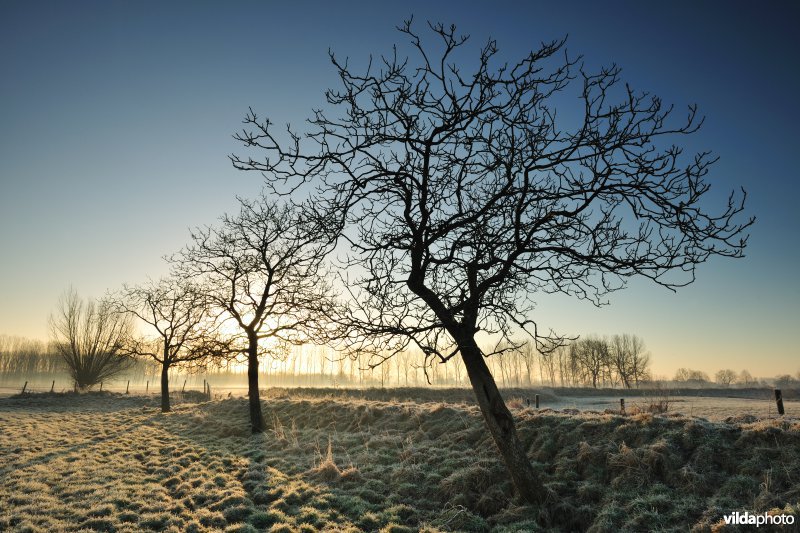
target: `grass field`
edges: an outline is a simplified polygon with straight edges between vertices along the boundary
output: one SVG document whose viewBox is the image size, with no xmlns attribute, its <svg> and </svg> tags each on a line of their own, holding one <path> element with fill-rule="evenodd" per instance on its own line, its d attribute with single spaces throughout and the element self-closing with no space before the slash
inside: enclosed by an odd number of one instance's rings
<svg viewBox="0 0 800 533">
<path fill-rule="evenodd" d="M 271 430 L 259 436 L 249 435 L 245 400 L 236 399 L 177 405 L 173 413 L 160 414 L 157 399 L 108 393 L 36 395 L 0 400 L 0 530 L 19 531 L 504 531 L 539 531 L 702 530 L 736 531 L 722 524 L 722 516 L 732 511 L 800 513 L 800 421 L 796 418 L 757 420 L 747 415 L 721 423 L 679 415 L 577 413 L 514 407 L 522 439 L 547 488 L 547 504 L 538 509 L 518 504 L 476 406 L 432 400 L 422 394 L 381 400 L 340 395 L 280 391 L 265 398 L 264 406 Z"/>
</svg>

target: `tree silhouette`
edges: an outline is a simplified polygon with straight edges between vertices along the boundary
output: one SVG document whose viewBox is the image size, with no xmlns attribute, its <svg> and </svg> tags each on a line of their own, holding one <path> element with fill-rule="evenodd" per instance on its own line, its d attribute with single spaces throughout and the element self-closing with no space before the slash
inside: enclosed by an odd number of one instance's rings
<svg viewBox="0 0 800 533">
<path fill-rule="evenodd" d="M 570 345 L 571 352 L 571 356 L 576 362 L 583 375 L 583 380 L 588 383 L 594 388 L 598 388 L 599 381 L 604 379 L 610 369 L 611 358 L 608 343 L 603 339 L 592 336 L 588 336 Z"/>
<path fill-rule="evenodd" d="M 737 381 L 738 383 L 745 386 L 749 386 L 756 385 L 758 382 L 751 374 L 748 370 L 744 369 L 738 374 Z M 798 377 L 800 380 L 800 373 Z"/>
<path fill-rule="evenodd" d="M 720 369 L 715 375 L 715 381 L 719 384 L 728 387 L 736 380 L 737 376 L 736 372 L 730 369 Z"/>
<path fill-rule="evenodd" d="M 239 350 L 247 356 L 250 419 L 253 433 L 263 432 L 266 428 L 259 398 L 258 374 L 260 350 L 279 350 L 288 343 L 300 344 L 313 339 L 315 333 L 325 330 L 327 323 L 320 321 L 331 298 L 330 288 L 323 275 L 322 262 L 334 241 L 336 231 L 324 224 L 318 225 L 310 207 L 305 211 L 271 201 L 263 195 L 255 201 L 240 199 L 241 211 L 237 216 L 224 215 L 218 227 L 197 228 L 192 234 L 192 243 L 173 258 L 181 275 L 196 280 L 213 305 L 225 311 L 241 332 Z M 267 339 L 273 341 L 273 347 L 264 346 Z"/>
<path fill-rule="evenodd" d="M 649 364 L 649 356 L 645 352 L 645 348 L 644 341 L 636 335 L 623 334 L 621 335 L 614 335 L 611 339 L 609 346 L 611 361 L 617 373 L 625 388 L 631 388 L 634 384 L 638 386 L 640 380 L 644 378 L 647 374 L 647 368 Z"/>
<path fill-rule="evenodd" d="M 169 382 L 168 373 L 174 365 L 196 363 L 207 358 L 226 355 L 230 348 L 219 334 L 220 320 L 212 315 L 211 300 L 197 285 L 177 277 L 171 277 L 137 286 L 124 286 L 120 292 L 112 297 L 115 306 L 122 312 L 129 313 L 150 326 L 157 334 L 135 343 L 131 348 L 131 352 L 139 356 L 150 357 L 161 365 L 161 412 L 170 412 Z"/>
<path fill-rule="evenodd" d="M 364 274 L 347 284 L 354 298 L 350 321 L 360 326 L 350 337 L 351 346 L 394 354 L 412 343 L 442 362 L 461 356 L 488 428 L 523 499 L 540 502 L 546 494 L 532 467 L 488 366 L 475 338 L 479 331 L 494 335 L 513 348 L 512 335 L 524 330 L 542 352 L 560 343 L 556 334 L 543 332 L 531 317 L 537 293 L 562 293 L 600 305 L 609 292 L 623 287 L 629 277 L 640 276 L 672 289 L 694 282 L 696 267 L 713 256 L 741 257 L 746 243 L 744 232 L 753 220 L 737 220 L 744 207 L 744 194 L 732 194 L 718 212 L 709 207 L 707 173 L 716 159 L 706 151 L 685 159 L 674 140 L 696 131 L 702 122 L 692 105 L 678 122 L 658 97 L 637 92 L 620 82 L 620 68 L 613 66 L 591 73 L 564 52 L 564 41 L 547 42 L 515 63 L 501 61 L 495 40 L 489 40 L 470 61 L 466 53 L 467 37 L 458 35 L 454 26 L 429 25 L 434 41 L 427 42 L 408 20 L 399 30 L 410 42 L 410 58 L 396 50 L 359 70 L 330 53 L 342 87 L 326 91 L 328 108 L 314 111 L 303 134 L 288 129 L 283 134 L 251 109 L 237 138 L 259 154 L 246 157 L 230 156 L 236 168 L 259 171 L 276 193 L 285 194 L 312 186 L 315 205 L 339 216 L 352 251 L 345 266 Z M 555 112 L 560 105 L 579 116 L 571 119 Z"/>
<path fill-rule="evenodd" d="M 132 340 L 132 324 L 129 318 L 116 312 L 113 306 L 107 299 L 96 302 L 92 300 L 84 301 L 71 286 L 59 299 L 56 311 L 49 319 L 54 349 L 64 361 L 77 389 L 86 390 L 127 370 L 132 365 L 129 348 Z"/>
</svg>

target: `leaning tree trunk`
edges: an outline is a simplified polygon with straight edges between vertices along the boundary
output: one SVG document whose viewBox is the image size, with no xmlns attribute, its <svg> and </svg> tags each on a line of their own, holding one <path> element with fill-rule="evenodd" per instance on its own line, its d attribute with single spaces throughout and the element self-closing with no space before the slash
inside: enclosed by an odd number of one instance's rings
<svg viewBox="0 0 800 533">
<path fill-rule="evenodd" d="M 258 337 L 254 334 L 248 334 L 248 385 L 249 407 L 251 426 L 253 433 L 262 433 L 265 429 L 265 424 L 261 408 L 259 395 L 258 374 L 259 363 L 258 358 Z"/>
<path fill-rule="evenodd" d="M 162 364 L 161 381 L 161 408 L 162 412 L 168 412 L 171 410 L 169 392 L 168 372 L 169 368 L 169 363 L 166 358 Z"/>
<path fill-rule="evenodd" d="M 491 373 L 480 350 L 472 339 L 460 344 L 460 352 L 484 419 L 506 465 L 516 489 L 523 500 L 529 503 L 541 503 L 545 496 L 545 490 L 541 481 L 535 473 L 518 436 L 512 415 L 501 396 Z"/>
</svg>

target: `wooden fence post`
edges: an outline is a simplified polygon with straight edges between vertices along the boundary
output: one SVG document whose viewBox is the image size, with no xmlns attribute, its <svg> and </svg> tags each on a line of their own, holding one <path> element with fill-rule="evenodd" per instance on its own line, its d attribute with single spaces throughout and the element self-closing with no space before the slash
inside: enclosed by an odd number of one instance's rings
<svg viewBox="0 0 800 533">
<path fill-rule="evenodd" d="M 149 380 L 147 380 L 146 383 L 146 394 L 150 393 L 149 392 Z"/>
<path fill-rule="evenodd" d="M 127 382 L 126 389 L 126 393 L 124 394 L 129 394 L 129 390 L 130 380 L 128 380 Z"/>
<path fill-rule="evenodd" d="M 186 392 L 185 391 L 185 388 L 187 380 L 185 378 L 184 383 L 182 389 L 182 393 Z"/>
<path fill-rule="evenodd" d="M 624 398 L 620 398 L 620 412 L 623 416 L 625 413 L 625 400 Z"/>
<path fill-rule="evenodd" d="M 100 387 L 100 392 L 102 392 L 103 388 L 103 383 L 101 380 Z"/>
<path fill-rule="evenodd" d="M 50 393 L 53 393 L 54 391 L 55 380 L 53 380 L 50 391 Z"/>
<path fill-rule="evenodd" d="M 535 402 L 535 408 L 539 410 L 540 398 L 539 394 L 535 394 L 534 398 Z"/>
<path fill-rule="evenodd" d="M 212 400 L 212 396 L 210 384 L 211 383 L 207 384 L 207 397 L 210 402 Z"/>
<path fill-rule="evenodd" d="M 24 394 L 26 390 L 28 382 L 29 381 L 25 381 L 25 382 L 22 389 L 21 394 Z"/>
<path fill-rule="evenodd" d="M 781 389 L 775 389 L 774 394 L 778 412 L 779 415 L 784 415 L 784 408 Z"/>
</svg>

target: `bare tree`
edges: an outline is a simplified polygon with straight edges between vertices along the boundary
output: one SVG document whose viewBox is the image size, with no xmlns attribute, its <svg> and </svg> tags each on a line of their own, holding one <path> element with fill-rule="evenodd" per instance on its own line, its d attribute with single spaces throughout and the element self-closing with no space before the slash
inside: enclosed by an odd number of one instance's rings
<svg viewBox="0 0 800 533">
<path fill-rule="evenodd" d="M 603 339 L 591 336 L 587 336 L 571 344 L 572 357 L 577 363 L 583 376 L 584 381 L 591 383 L 593 388 L 597 388 L 600 381 L 607 373 L 610 366 L 610 359 L 608 343 Z"/>
<path fill-rule="evenodd" d="M 739 374 L 737 378 L 737 383 L 744 386 L 748 386 L 752 385 L 757 384 L 757 380 L 753 378 L 749 371 L 744 368 Z"/>
<path fill-rule="evenodd" d="M 645 348 L 644 341 L 635 335 L 624 334 L 622 335 L 614 335 L 609 344 L 611 362 L 619 378 L 625 388 L 630 388 L 634 385 L 638 386 L 640 380 L 647 372 L 647 367 L 649 363 L 649 356 L 644 352 Z"/>
<path fill-rule="evenodd" d="M 718 371 L 715 375 L 715 379 L 717 383 L 725 387 L 729 387 L 736 379 L 737 375 L 735 371 L 728 369 L 723 369 Z"/>
<path fill-rule="evenodd" d="M 250 419 L 254 434 L 265 430 L 265 425 L 259 397 L 258 375 L 260 351 L 274 355 L 286 352 L 287 344 L 300 344 L 312 338 L 310 332 L 325 329 L 319 318 L 331 296 L 329 285 L 322 277 L 322 262 L 333 242 L 331 227 L 305 216 L 311 209 L 306 212 L 273 202 L 263 195 L 256 201 L 240 199 L 241 211 L 237 216 L 224 215 L 219 226 L 199 228 L 192 233 L 192 243 L 174 258 L 182 274 L 198 281 L 214 305 L 228 313 L 241 332 L 241 350 L 247 356 Z"/>
<path fill-rule="evenodd" d="M 573 385 L 575 381 L 576 371 L 574 359 L 572 358 L 573 351 L 569 345 L 563 345 L 550 352 L 557 358 L 560 383 L 561 387 Z"/>
<path fill-rule="evenodd" d="M 556 376 L 558 361 L 558 357 L 554 351 L 543 353 L 537 353 L 532 347 L 528 349 L 532 354 L 523 353 L 523 359 L 525 363 L 528 385 L 532 386 L 531 374 L 528 359 L 538 356 L 540 371 L 541 384 L 544 384 L 546 379 L 552 388 L 556 386 Z"/>
<path fill-rule="evenodd" d="M 650 379 L 650 357 L 649 352 L 645 352 L 645 344 L 642 338 L 635 335 L 629 335 L 628 339 L 629 357 L 630 367 L 635 386 L 638 387 L 641 381 Z"/>
<path fill-rule="evenodd" d="M 541 354 L 537 354 L 536 349 L 529 343 L 527 343 L 520 348 L 520 355 L 525 369 L 526 381 L 527 386 L 529 387 L 533 385 L 533 368 L 537 355 L 542 358 Z M 544 360 L 540 358 L 540 374 L 544 366 Z"/>
<path fill-rule="evenodd" d="M 773 383 L 774 387 L 780 389 L 786 389 L 800 387 L 800 380 L 795 378 L 789 374 L 784 374 L 776 377 Z"/>
<path fill-rule="evenodd" d="M 690 370 L 682 367 L 677 369 L 673 380 L 677 382 L 684 382 L 689 380 Z"/>
<path fill-rule="evenodd" d="M 679 368 L 676 372 L 674 379 L 674 381 L 697 385 L 703 385 L 709 383 L 709 378 L 707 374 L 701 371 L 683 368 Z"/>
<path fill-rule="evenodd" d="M 161 365 L 161 412 L 170 412 L 169 381 L 169 370 L 174 366 L 195 363 L 213 356 L 220 357 L 228 353 L 228 347 L 219 334 L 220 321 L 212 315 L 211 301 L 197 285 L 177 277 L 171 277 L 137 286 L 124 286 L 120 292 L 112 297 L 115 306 L 122 312 L 131 314 L 155 330 L 155 334 L 137 342 L 131 350 L 137 355 L 149 357 Z"/>
<path fill-rule="evenodd" d="M 631 388 L 633 369 L 633 365 L 630 359 L 626 336 L 615 335 L 610 339 L 609 347 L 611 360 L 622 383 L 625 388 Z"/>
<path fill-rule="evenodd" d="M 49 320 L 53 345 L 56 351 L 64 361 L 77 389 L 86 390 L 127 370 L 133 363 L 129 349 L 132 339 L 132 324 L 130 318 L 115 311 L 114 307 L 106 300 L 98 302 L 82 300 L 71 286 L 59 299 L 56 310 Z"/>
<path fill-rule="evenodd" d="M 718 213 L 708 207 L 706 175 L 715 159 L 705 152 L 684 161 L 675 138 L 694 132 L 701 123 L 693 106 L 679 122 L 659 98 L 635 91 L 620 82 L 620 69 L 615 66 L 591 74 L 564 53 L 564 41 L 549 42 L 512 64 L 498 58 L 496 41 L 489 39 L 466 69 L 457 65 L 468 39 L 457 34 L 454 26 L 430 25 L 434 41 L 425 43 L 409 21 L 398 29 L 410 40 L 412 58 L 394 52 L 359 70 L 331 54 L 342 88 L 326 92 L 329 109 L 315 111 L 304 134 L 289 130 L 286 136 L 251 110 L 238 137 L 246 146 L 267 152 L 266 158 L 231 156 L 236 168 L 260 171 L 276 193 L 288 194 L 306 183 L 313 184 L 316 204 L 339 216 L 352 250 L 348 266 L 366 269 L 365 275 L 349 283 L 361 336 L 353 344 L 398 352 L 413 343 L 439 361 L 462 358 L 485 420 L 522 498 L 540 502 L 546 494 L 526 455 L 510 414 L 475 338 L 479 330 L 509 340 L 523 329 L 544 352 L 559 342 L 558 336 L 541 331 L 530 317 L 537 293 L 563 293 L 601 305 L 607 292 L 623 287 L 630 276 L 643 276 L 671 290 L 695 281 L 695 268 L 712 256 L 741 257 L 747 239 L 742 234 L 752 221 L 737 222 L 745 198 L 731 197 Z M 560 119 L 555 106 L 577 80 L 576 122 Z"/>
</svg>

